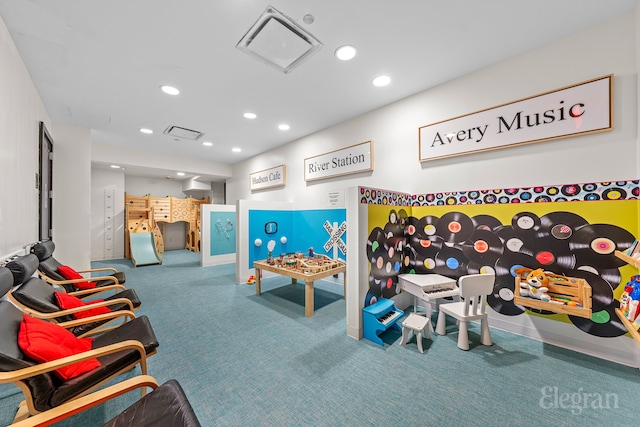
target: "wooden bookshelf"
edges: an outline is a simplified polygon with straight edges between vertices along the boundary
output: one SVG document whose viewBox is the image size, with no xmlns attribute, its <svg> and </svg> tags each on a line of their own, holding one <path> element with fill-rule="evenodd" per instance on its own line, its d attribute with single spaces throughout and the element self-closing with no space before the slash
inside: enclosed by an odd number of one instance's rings
<svg viewBox="0 0 640 427">
<path fill-rule="evenodd" d="M 629 264 L 639 269 L 640 269 L 640 259 L 637 259 L 630 256 L 621 251 L 615 251 L 615 256 L 623 260 Z"/>
<path fill-rule="evenodd" d="M 640 344 L 640 331 L 635 329 L 630 321 L 623 314 L 617 307 L 615 311 L 618 316 L 623 324 L 628 330 L 630 334 L 634 339 L 639 346 Z M 632 257 L 628 255 L 621 251 L 615 251 L 616 257 L 623 260 L 634 267 L 640 269 L 640 260 Z"/>
<path fill-rule="evenodd" d="M 621 321 L 625 326 L 628 330 L 630 334 L 634 339 L 639 346 L 640 344 L 640 332 L 637 330 L 635 330 L 632 324 L 623 314 L 617 307 L 615 311 Z"/>
</svg>

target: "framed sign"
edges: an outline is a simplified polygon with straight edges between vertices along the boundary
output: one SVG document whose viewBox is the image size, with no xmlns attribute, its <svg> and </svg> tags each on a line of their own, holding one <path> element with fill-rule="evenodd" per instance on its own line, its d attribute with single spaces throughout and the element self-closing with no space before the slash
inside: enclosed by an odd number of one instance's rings
<svg viewBox="0 0 640 427">
<path fill-rule="evenodd" d="M 419 158 L 421 162 L 475 152 L 546 141 L 605 131 L 613 130 L 613 74 L 498 106 L 424 126 L 419 128 Z"/>
<path fill-rule="evenodd" d="M 277 187 L 282 187 L 286 185 L 286 169 L 285 165 L 281 165 L 275 167 L 250 174 L 250 189 L 251 191 Z"/>
<path fill-rule="evenodd" d="M 304 159 L 304 173 L 305 181 L 309 181 L 373 170 L 373 141 L 368 141 L 324 154 Z"/>
</svg>

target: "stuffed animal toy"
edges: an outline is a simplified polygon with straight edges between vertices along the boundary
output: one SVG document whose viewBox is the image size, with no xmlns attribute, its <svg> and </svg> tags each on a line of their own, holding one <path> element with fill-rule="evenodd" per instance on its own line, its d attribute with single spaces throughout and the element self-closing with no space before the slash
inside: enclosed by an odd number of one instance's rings
<svg viewBox="0 0 640 427">
<path fill-rule="evenodd" d="M 546 293 L 548 290 L 549 279 L 542 268 L 529 271 L 524 277 L 524 281 L 520 281 L 520 295 L 537 299 L 548 303 L 552 298 Z"/>
</svg>

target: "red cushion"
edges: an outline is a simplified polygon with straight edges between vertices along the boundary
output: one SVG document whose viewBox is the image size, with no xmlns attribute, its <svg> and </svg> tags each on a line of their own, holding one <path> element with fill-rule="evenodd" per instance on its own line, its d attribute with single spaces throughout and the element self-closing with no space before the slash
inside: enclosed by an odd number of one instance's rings
<svg viewBox="0 0 640 427">
<path fill-rule="evenodd" d="M 87 306 L 91 306 L 92 303 L 102 302 L 104 300 L 94 300 L 87 303 L 72 295 L 62 292 L 55 292 L 55 296 L 57 301 L 57 305 L 63 310 Z M 79 319 L 111 312 L 111 309 L 107 307 L 96 307 L 71 314 L 74 318 Z"/>
<path fill-rule="evenodd" d="M 18 344 L 25 355 L 35 361 L 43 363 L 90 350 L 92 346 L 93 338 L 77 338 L 69 331 L 55 324 L 23 314 L 18 337 Z M 59 368 L 53 372 L 63 379 L 67 380 L 101 366 L 100 362 L 95 358 Z"/>
<path fill-rule="evenodd" d="M 83 279 L 84 277 L 78 273 L 72 268 L 68 266 L 58 266 L 57 270 L 64 278 L 68 280 Z M 96 287 L 96 283 L 87 281 L 88 282 L 81 282 L 73 283 L 73 285 L 79 289 L 83 290 L 88 289 L 92 289 Z"/>
</svg>

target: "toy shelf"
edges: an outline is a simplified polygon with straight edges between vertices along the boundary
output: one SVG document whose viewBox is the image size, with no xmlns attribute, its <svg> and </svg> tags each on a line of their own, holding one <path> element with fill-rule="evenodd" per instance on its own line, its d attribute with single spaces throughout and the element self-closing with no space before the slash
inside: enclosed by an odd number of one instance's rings
<svg viewBox="0 0 640 427">
<path fill-rule="evenodd" d="M 618 316 L 623 324 L 628 330 L 630 334 L 634 339 L 639 346 L 640 344 L 640 331 L 636 330 L 633 326 L 631 322 L 626 318 L 618 308 L 616 308 L 615 311 Z M 620 259 L 635 267 L 640 269 L 640 260 L 632 257 L 628 255 L 621 251 L 615 251 L 615 255 Z"/>
<path fill-rule="evenodd" d="M 640 331 L 634 329 L 633 325 L 632 324 L 623 314 L 617 307 L 615 311 L 621 321 L 628 330 L 630 334 L 634 339 L 639 346 L 640 344 Z"/>
<path fill-rule="evenodd" d="M 616 250 L 615 253 L 616 257 L 628 263 L 628 264 L 640 269 L 640 259 L 637 259 L 630 256 L 621 251 Z"/>
<path fill-rule="evenodd" d="M 592 289 L 585 279 L 570 277 L 558 277 L 550 280 L 548 287 L 548 294 L 553 297 L 565 299 L 575 302 L 576 305 L 561 304 L 550 302 L 546 302 L 533 298 L 520 296 L 520 288 L 521 276 L 516 276 L 514 296 L 514 301 L 517 305 L 564 314 L 587 318 L 591 318 L 592 312 Z"/>
</svg>

